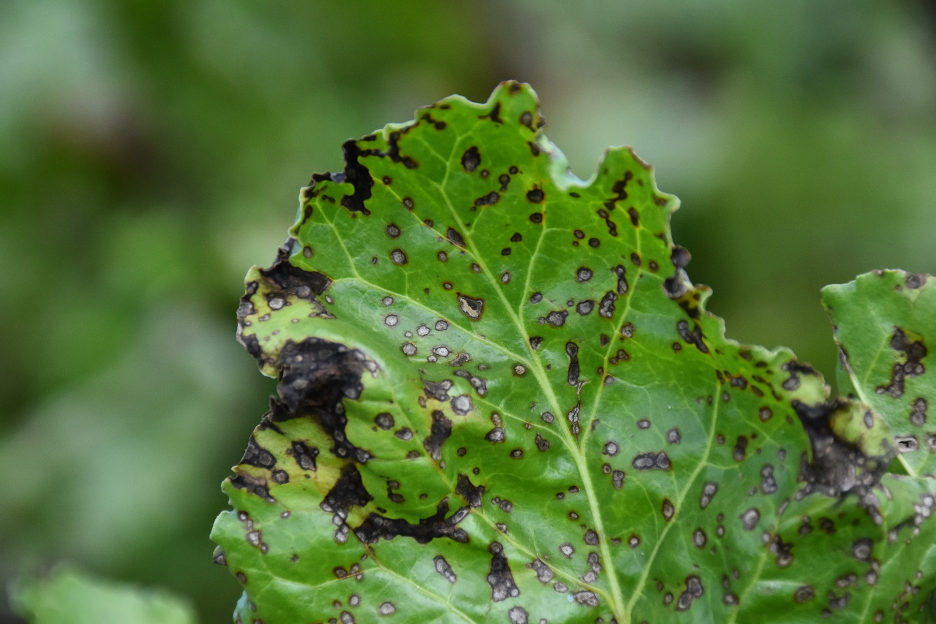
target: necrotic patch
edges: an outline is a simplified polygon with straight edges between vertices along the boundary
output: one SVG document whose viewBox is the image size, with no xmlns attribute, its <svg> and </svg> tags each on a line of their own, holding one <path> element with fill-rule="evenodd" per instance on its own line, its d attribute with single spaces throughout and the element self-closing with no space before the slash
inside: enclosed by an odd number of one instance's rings
<svg viewBox="0 0 936 624">
<path fill-rule="evenodd" d="M 407 264 L 407 257 L 404 251 L 400 249 L 393 249 L 390 253 L 390 257 L 392 261 L 396 264 L 401 266 Z"/>
<path fill-rule="evenodd" d="M 718 491 L 718 486 L 715 482 L 709 481 L 704 484 L 700 501 L 700 506 L 703 510 L 708 506 Z"/>
<path fill-rule="evenodd" d="M 613 291 L 608 291 L 601 300 L 599 304 L 599 314 L 605 318 L 612 318 L 615 310 L 615 301 L 617 300 L 617 296 Z"/>
<path fill-rule="evenodd" d="M 435 570 L 439 574 L 449 582 L 453 584 L 457 582 L 457 577 L 450 565 L 444 557 L 440 555 L 433 558 Z"/>
<path fill-rule="evenodd" d="M 521 607 L 515 606 L 508 611 L 508 617 L 511 623 L 512 624 L 528 624 L 529 619 L 529 615 L 527 611 Z"/>
<path fill-rule="evenodd" d="M 579 347 L 573 342 L 567 342 L 565 348 L 566 353 L 570 361 L 568 371 L 567 381 L 570 386 L 576 386 L 578 382 L 580 371 L 578 356 Z"/>
<path fill-rule="evenodd" d="M 456 292 L 460 310 L 464 314 L 470 319 L 474 321 L 480 319 L 483 313 L 484 305 L 484 300 L 479 298 L 475 298 Z"/>
<path fill-rule="evenodd" d="M 553 571 L 540 559 L 536 559 L 528 566 L 536 573 L 538 581 L 544 584 L 551 582 L 554 577 Z"/>
<path fill-rule="evenodd" d="M 551 311 L 546 317 L 546 322 L 550 325 L 554 327 L 559 327 L 563 326 L 568 315 L 568 312 L 564 310 L 559 310 L 557 311 Z"/>
<path fill-rule="evenodd" d="M 492 555 L 490 569 L 486 580 L 491 588 L 492 596 L 492 601 L 499 602 L 511 598 L 519 596 L 520 592 L 514 581 L 512 573 L 510 569 L 508 561 L 503 551 L 503 547 L 500 543 L 495 541 L 490 544 L 489 551 Z"/>
<path fill-rule="evenodd" d="M 450 437 L 452 430 L 452 421 L 444 416 L 443 412 L 439 410 L 432 411 L 432 422 L 430 430 L 430 435 L 424 440 L 423 445 L 426 450 L 431 454 L 432 458 L 438 461 L 441 457 L 441 448 L 445 441 Z"/>
<path fill-rule="evenodd" d="M 742 526 L 744 529 L 749 531 L 754 529 L 758 524 L 760 517 L 760 513 L 758 509 L 755 508 L 751 508 L 739 515 L 742 522 Z"/>
<path fill-rule="evenodd" d="M 477 146 L 470 146 L 463 154 L 461 158 L 461 164 L 465 171 L 469 173 L 474 172 L 481 162 L 481 157 Z"/>
<path fill-rule="evenodd" d="M 451 404 L 453 411 L 456 415 L 463 416 L 469 413 L 473 408 L 473 404 L 469 395 L 460 395 L 455 397 L 451 400 Z"/>
</svg>

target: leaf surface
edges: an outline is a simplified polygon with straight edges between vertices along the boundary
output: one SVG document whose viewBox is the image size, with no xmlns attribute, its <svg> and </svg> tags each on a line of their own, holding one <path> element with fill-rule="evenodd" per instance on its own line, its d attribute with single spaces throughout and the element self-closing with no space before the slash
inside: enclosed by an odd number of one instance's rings
<svg viewBox="0 0 936 624">
<path fill-rule="evenodd" d="M 901 463 L 910 475 L 925 475 L 932 479 L 936 474 L 936 417 L 930 411 L 936 404 L 936 372 L 930 370 L 933 357 L 928 353 L 936 336 L 936 281 L 929 275 L 890 270 L 868 273 L 847 284 L 829 286 L 823 289 L 823 302 L 832 319 L 840 352 L 838 375 L 840 386 L 881 413 L 897 440 Z"/>
<path fill-rule="evenodd" d="M 303 195 L 297 222 L 272 268 L 251 270 L 239 312 L 239 338 L 266 374 L 279 379 L 278 393 L 225 488 L 234 506 L 215 523 L 216 556 L 246 588 L 235 619 L 250 621 L 618 622 L 669 621 L 679 616 L 695 622 L 812 622 L 824 614 L 836 622 L 863 622 L 879 612 L 890 621 L 921 610 L 932 588 L 934 559 L 919 547 L 909 569 L 895 559 L 908 543 L 933 544 L 932 480 L 884 475 L 895 454 L 887 424 L 864 404 L 830 399 L 821 377 L 786 350 L 742 346 L 724 337 L 723 322 L 703 310 L 709 289 L 692 285 L 683 270 L 690 255 L 672 242 L 668 222 L 678 200 L 657 190 L 651 169 L 626 148 L 610 149 L 588 182 L 572 177 L 559 150 L 544 137 L 536 95 L 525 85 L 504 82 L 484 105 L 453 97 L 418 112 L 417 120 L 344 144 L 345 171 L 315 176 Z M 895 481 L 889 498 L 881 486 L 882 476 Z"/>
</svg>

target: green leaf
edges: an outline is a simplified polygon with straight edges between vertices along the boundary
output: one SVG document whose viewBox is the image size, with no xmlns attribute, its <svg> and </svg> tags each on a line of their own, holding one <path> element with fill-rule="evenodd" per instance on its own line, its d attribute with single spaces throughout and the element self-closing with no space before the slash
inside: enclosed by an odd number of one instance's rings
<svg viewBox="0 0 936 624">
<path fill-rule="evenodd" d="M 191 605 L 161 590 L 144 589 L 100 579 L 67 567 L 59 567 L 47 578 L 24 577 L 13 591 L 14 608 L 32 624 L 194 624 L 196 619 Z"/>
<path fill-rule="evenodd" d="M 936 281 L 929 275 L 889 270 L 864 274 L 849 284 L 829 286 L 823 289 L 823 302 L 832 319 L 840 352 L 838 374 L 840 386 L 883 416 L 897 440 L 901 463 L 909 476 L 924 475 L 933 478 L 936 473 L 936 433 L 930 409 L 936 406 L 936 374 L 929 369 L 928 351 L 936 337 Z"/>
<path fill-rule="evenodd" d="M 223 486 L 233 505 L 215 523 L 216 557 L 245 587 L 235 615 L 240 621 L 551 622 L 668 621 L 683 611 L 694 622 L 814 622 L 823 614 L 840 623 L 917 616 L 933 588 L 933 480 L 884 474 L 894 455 L 886 423 L 864 404 L 830 399 L 822 378 L 787 351 L 743 346 L 725 338 L 723 322 L 703 309 L 710 290 L 692 285 L 684 271 L 689 253 L 672 243 L 668 222 L 678 200 L 657 190 L 651 169 L 626 148 L 610 149 L 588 182 L 572 177 L 559 150 L 544 137 L 536 96 L 525 84 L 505 83 L 482 105 L 453 96 L 419 112 L 417 120 L 344 144 L 344 172 L 316 176 L 303 192 L 298 220 L 272 268 L 251 270 L 239 312 L 239 338 L 266 374 L 279 379 L 279 395 L 251 437 L 244 458 Z"/>
</svg>

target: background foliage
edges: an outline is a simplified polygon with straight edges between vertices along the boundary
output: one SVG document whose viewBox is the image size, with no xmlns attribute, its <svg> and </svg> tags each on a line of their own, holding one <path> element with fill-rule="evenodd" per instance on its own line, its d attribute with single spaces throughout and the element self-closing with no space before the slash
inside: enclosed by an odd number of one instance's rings
<svg viewBox="0 0 936 624">
<path fill-rule="evenodd" d="M 498 81 L 511 77 L 533 83 L 544 103 L 549 137 L 564 150 L 577 174 L 587 178 L 607 144 L 627 143 L 656 168 L 659 187 L 683 199 L 673 224 L 675 240 L 692 251 L 691 279 L 715 287 L 709 309 L 726 318 L 729 337 L 770 346 L 786 344 L 833 379 L 835 349 L 817 289 L 877 267 L 936 273 L 931 241 L 936 228 L 936 11 L 930 2 L 806 1 L 746 9 L 726 0 L 697 4 L 601 1 L 586 13 L 557 0 L 462 3 L 419 0 L 391 8 L 373 1 L 303 2 L 84 0 L 8 0 L 0 5 L 0 146 L 0 327 L 0 469 L 6 477 L 0 521 L 0 583 L 15 575 L 23 565 L 70 559 L 103 575 L 166 586 L 195 600 L 203 621 L 224 621 L 239 591 L 224 570 L 211 564 L 207 529 L 226 501 L 219 488 L 273 390 L 233 339 L 234 313 L 247 266 L 269 263 L 295 213 L 297 192 L 313 172 L 341 167 L 339 143 L 391 121 L 411 120 L 414 107 L 456 92 L 482 102 Z M 0 600 L 0 622 L 16 621 Z"/>
</svg>

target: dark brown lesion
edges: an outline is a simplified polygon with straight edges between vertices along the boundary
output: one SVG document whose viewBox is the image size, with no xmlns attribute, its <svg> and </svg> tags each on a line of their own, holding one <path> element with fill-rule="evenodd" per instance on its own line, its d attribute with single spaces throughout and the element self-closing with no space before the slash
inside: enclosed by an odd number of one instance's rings
<svg viewBox="0 0 936 624">
<path fill-rule="evenodd" d="M 500 543 L 495 541 L 490 544 L 489 551 L 492 555 L 490 570 L 486 580 L 491 588 L 492 594 L 492 601 L 498 602 L 521 595 L 520 591 L 515 582 L 507 558 L 503 551 L 503 547 Z"/>
<path fill-rule="evenodd" d="M 441 447 L 450 436 L 452 432 L 453 423 L 439 410 L 432 411 L 432 423 L 430 429 L 430 435 L 424 440 L 423 445 L 433 458 L 437 461 L 441 459 Z"/>
<path fill-rule="evenodd" d="M 883 455 L 868 455 L 856 443 L 839 437 L 832 431 L 831 420 L 837 412 L 850 409 L 849 401 L 836 399 L 831 401 L 809 405 L 796 400 L 792 401 L 792 405 L 809 438 L 811 447 L 811 459 L 804 453 L 801 462 L 799 480 L 805 484 L 797 495 L 798 499 L 814 492 L 842 499 L 853 494 L 858 498 L 858 505 L 866 510 L 876 523 L 882 521 L 872 489 L 878 486 L 890 463 L 896 455 L 896 448 L 886 447 Z"/>
<path fill-rule="evenodd" d="M 272 412 L 272 418 L 274 422 L 306 417 L 316 422 L 332 438 L 333 446 L 330 450 L 338 458 L 349 458 L 364 464 L 371 456 L 370 452 L 356 446 L 348 439 L 345 430 L 348 421 L 341 401 L 347 399 L 357 400 L 363 392 L 362 375 L 364 371 L 364 359 L 360 353 L 343 345 L 311 337 L 297 343 L 288 340 L 280 352 L 276 361 L 279 382 L 277 390 L 282 399 L 282 409 Z"/>
<path fill-rule="evenodd" d="M 364 521 L 352 531 L 360 541 L 366 544 L 374 543 L 381 539 L 391 540 L 399 536 L 413 538 L 418 544 L 428 544 L 432 539 L 447 538 L 460 543 L 466 543 L 470 540 L 467 532 L 456 525 L 470 513 L 470 508 L 466 506 L 458 509 L 451 516 L 447 517 L 449 509 L 448 498 L 444 498 L 438 503 L 436 513 L 426 518 L 418 520 L 418 524 L 412 524 L 403 519 L 389 518 L 377 513 L 370 513 Z"/>
<path fill-rule="evenodd" d="M 926 371 L 922 361 L 927 355 L 928 351 L 921 338 L 917 340 L 911 340 L 902 329 L 896 327 L 889 344 L 893 350 L 903 353 L 906 359 L 902 362 L 895 362 L 892 368 L 890 381 L 888 385 L 881 385 L 876 388 L 877 394 L 888 394 L 895 398 L 903 397 L 906 378 L 920 376 Z"/>
</svg>

